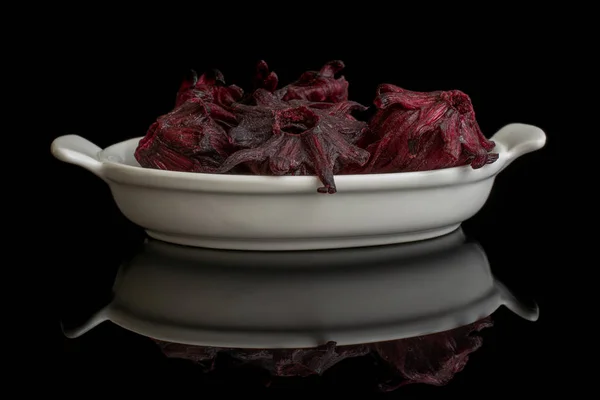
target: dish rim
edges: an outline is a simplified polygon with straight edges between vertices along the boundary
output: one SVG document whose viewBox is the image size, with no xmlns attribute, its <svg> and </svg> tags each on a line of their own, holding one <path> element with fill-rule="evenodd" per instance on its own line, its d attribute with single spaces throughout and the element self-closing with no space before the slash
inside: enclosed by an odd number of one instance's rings
<svg viewBox="0 0 600 400">
<path fill-rule="evenodd" d="M 115 143 L 103 149 L 78 135 L 65 135 L 54 140 L 51 147 L 52 154 L 58 159 L 86 168 L 107 182 L 155 188 L 191 191 L 215 191 L 225 193 L 263 193 L 314 192 L 321 184 L 318 176 L 277 176 L 221 174 L 162 170 L 127 164 L 122 156 L 115 155 L 137 145 L 142 136 L 135 137 Z M 505 168 L 515 159 L 522 155 L 542 148 L 546 141 L 545 133 L 536 126 L 518 123 L 514 123 L 505 126 L 492 136 L 495 146 L 492 152 L 498 153 L 499 157 L 494 163 L 475 169 L 468 165 L 423 171 L 400 172 L 377 174 L 360 174 L 334 175 L 339 194 L 355 191 L 376 191 L 427 188 L 472 183 L 487 179 L 497 174 Z"/>
</svg>

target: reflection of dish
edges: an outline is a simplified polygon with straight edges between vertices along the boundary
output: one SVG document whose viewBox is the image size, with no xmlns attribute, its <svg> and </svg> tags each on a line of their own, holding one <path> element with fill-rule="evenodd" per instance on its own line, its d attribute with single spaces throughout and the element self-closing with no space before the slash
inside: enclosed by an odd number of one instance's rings
<svg viewBox="0 0 600 400">
<path fill-rule="evenodd" d="M 113 301 L 79 328 L 66 331 L 67 336 L 76 337 L 106 320 L 143 335 L 166 341 L 207 346 L 254 348 L 290 348 L 313 347 L 333 341 L 340 345 L 380 342 L 440 332 L 466 325 L 488 316 L 502 304 L 523 317 L 532 320 L 537 319 L 537 306 L 527 308 L 514 298 L 504 286 L 493 278 L 485 253 L 478 244 L 466 242 L 462 229 L 446 236 L 422 242 L 373 248 L 303 252 L 238 252 L 190 248 L 149 240 L 140 253 L 122 267 L 115 282 Z"/>
</svg>

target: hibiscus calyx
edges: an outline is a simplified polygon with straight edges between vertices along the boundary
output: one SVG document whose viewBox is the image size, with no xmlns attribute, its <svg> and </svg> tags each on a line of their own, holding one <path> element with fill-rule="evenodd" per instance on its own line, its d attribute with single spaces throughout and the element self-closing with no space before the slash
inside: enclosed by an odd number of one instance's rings
<svg viewBox="0 0 600 400">
<path fill-rule="evenodd" d="M 227 85 L 222 73 L 215 69 L 198 76 L 194 70 L 181 82 L 173 109 L 160 117 L 151 125 L 135 151 L 135 157 L 142 167 L 177 171 L 228 174 L 289 175 L 310 175 L 318 177 L 322 184 L 316 190 L 321 193 L 337 193 L 335 175 L 360 174 L 377 174 L 432 170 L 462 166 L 479 169 L 498 160 L 498 154 L 494 152 L 495 143 L 484 136 L 476 119 L 471 98 L 460 90 L 421 92 L 408 90 L 392 84 L 379 84 L 374 101 L 375 113 L 369 120 L 359 118 L 368 108 L 348 98 L 349 83 L 340 73 L 346 66 L 341 60 L 326 62 L 319 70 L 305 72 L 295 81 L 278 89 L 279 77 L 262 59 L 257 65 L 253 76 L 254 90 L 246 93 L 237 85 Z"/>
<path fill-rule="evenodd" d="M 192 98 L 165 115 L 160 117 L 151 126 L 147 134 L 140 142 L 134 154 L 135 158 L 143 167 L 183 172 L 214 172 L 225 160 L 231 151 L 227 134 L 223 127 L 214 121 L 205 102 L 199 98 Z"/>
<path fill-rule="evenodd" d="M 182 82 L 176 97 L 176 107 L 193 98 L 199 98 L 209 103 L 213 103 L 226 109 L 241 99 L 244 93 L 242 89 L 235 85 L 226 86 L 224 76 L 221 71 L 214 69 L 198 77 L 195 71 L 191 70 L 188 76 Z"/>
<path fill-rule="evenodd" d="M 224 173 L 242 163 L 254 173 L 262 175 L 317 175 L 324 186 L 317 188 L 320 193 L 336 193 L 337 189 L 334 180 L 334 175 L 341 169 L 342 165 L 355 164 L 362 166 L 368 161 L 369 153 L 353 144 L 368 127 L 366 123 L 348 117 L 349 113 L 355 109 L 354 105 L 329 105 L 323 107 L 318 103 L 314 103 L 303 100 L 283 101 L 262 88 L 255 93 L 256 106 L 240 105 L 235 108 L 240 120 L 239 125 L 230 131 L 230 140 L 233 145 L 243 149 L 232 154 L 222 165 L 218 172 Z"/>
<path fill-rule="evenodd" d="M 320 71 L 308 71 L 301 75 L 297 81 L 286 86 L 278 91 L 278 95 L 285 101 L 297 99 L 298 100 L 305 100 L 317 102 L 339 102 L 348 100 L 348 90 L 349 84 L 343 76 L 336 78 L 335 75 L 346 67 L 343 62 L 339 60 L 335 60 L 327 63 L 322 67 Z"/>
<path fill-rule="evenodd" d="M 393 85 L 385 84 L 379 86 L 376 98 L 374 102 L 378 110 L 370 122 L 371 129 L 378 139 L 367 147 L 372 157 L 365 172 L 370 173 L 402 172 L 430 170 L 466 165 L 470 165 L 474 170 L 497 160 L 498 154 L 489 152 L 495 147 L 495 143 L 485 138 L 478 125 L 470 98 L 459 90 L 426 92 L 414 92 Z"/>
<path fill-rule="evenodd" d="M 279 134 L 296 135 L 309 134 L 311 130 L 318 126 L 320 119 L 318 115 L 305 106 L 298 106 L 300 107 L 290 108 L 274 111 L 274 115 L 273 134 Z"/>
</svg>

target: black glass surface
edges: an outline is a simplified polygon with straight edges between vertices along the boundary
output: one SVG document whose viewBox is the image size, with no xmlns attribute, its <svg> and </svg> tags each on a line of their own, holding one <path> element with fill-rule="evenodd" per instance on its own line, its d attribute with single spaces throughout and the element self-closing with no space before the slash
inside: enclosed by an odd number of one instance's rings
<svg viewBox="0 0 600 400">
<path fill-rule="evenodd" d="M 381 353 L 345 346 L 337 349 L 338 354 L 345 354 L 348 359 L 333 360 L 331 368 L 326 361 L 315 361 L 315 357 L 324 357 L 326 346 L 317 350 L 317 354 L 296 355 L 297 361 L 304 369 L 292 369 L 289 374 L 311 375 L 307 377 L 277 377 L 275 359 L 290 355 L 290 350 L 257 354 L 256 350 L 230 349 L 215 349 L 206 360 L 206 349 L 157 341 L 129 331 L 109 322 L 104 322 L 78 338 L 72 339 L 62 338 L 64 367 L 69 376 L 88 376 L 89 370 L 103 366 L 118 374 L 133 370 L 152 376 L 169 376 L 185 385 L 200 385 L 218 391 L 228 391 L 232 387 L 259 390 L 290 390 L 379 391 L 404 392 L 446 390 L 457 390 L 497 383 L 502 378 L 501 369 L 510 368 L 511 380 L 532 379 L 540 368 L 540 360 L 547 356 L 541 338 L 545 322 L 543 318 L 535 322 L 528 321 L 502 307 L 489 318 L 478 322 L 486 327 L 479 332 L 471 333 L 458 329 L 448 333 L 435 334 L 413 341 L 394 341 Z M 137 228 L 122 220 L 123 229 L 112 238 L 100 238 L 79 248 L 85 254 L 96 254 L 83 263 L 69 262 L 63 264 L 64 271 L 69 277 L 62 286 L 60 311 L 57 315 L 67 329 L 81 324 L 96 311 L 111 301 L 116 277 L 131 260 L 142 259 L 147 263 L 154 260 L 164 267 L 171 264 L 174 269 L 190 267 L 194 263 L 200 268 L 230 268 L 270 268 L 287 269 L 292 276 L 302 270 L 302 259 L 324 259 L 311 273 L 322 273 L 329 259 L 333 268 L 368 269 L 382 263 L 399 269 L 408 264 L 405 249 L 415 244 L 315 252 L 303 252 L 296 258 L 286 253 L 252 253 L 248 258 L 241 252 L 194 249 L 148 240 Z M 488 259 L 493 274 L 514 292 L 522 303 L 532 309 L 536 309 L 536 302 L 541 304 L 541 315 L 544 316 L 544 296 L 532 270 L 524 271 L 534 265 L 535 255 L 522 251 L 517 257 L 507 257 L 502 247 L 491 242 L 484 246 L 471 235 L 465 235 L 464 243 L 480 245 Z M 394 364 L 386 363 L 384 358 L 397 356 L 405 351 L 403 346 L 411 346 L 408 370 L 415 368 L 423 382 L 399 387 L 406 379 Z M 440 372 L 454 358 L 461 358 L 466 350 L 469 354 L 460 372 Z M 432 247 L 429 257 L 436 256 L 443 262 L 445 255 L 451 264 L 453 248 L 441 252 Z M 427 246 L 425 249 L 411 268 L 427 260 Z M 472 334 L 482 342 L 466 344 Z M 450 339 L 450 345 L 461 346 L 450 351 L 445 347 Z M 168 255 L 172 247 L 177 251 L 173 257 Z M 417 243 L 420 247 L 429 241 Z M 128 238 L 122 232 L 130 232 Z"/>
</svg>

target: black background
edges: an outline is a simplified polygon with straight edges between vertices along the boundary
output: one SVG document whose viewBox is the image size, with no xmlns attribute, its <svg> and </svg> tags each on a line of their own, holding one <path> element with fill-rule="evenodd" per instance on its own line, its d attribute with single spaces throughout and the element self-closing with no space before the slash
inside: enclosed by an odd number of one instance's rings
<svg viewBox="0 0 600 400">
<path fill-rule="evenodd" d="M 113 33 L 108 22 L 89 35 L 79 24 L 41 41 L 49 51 L 44 61 L 51 76 L 47 89 L 57 94 L 44 110 L 49 111 L 44 130 L 39 132 L 45 145 L 43 178 L 50 189 L 43 193 L 45 208 L 41 210 L 43 242 L 51 249 L 44 258 L 49 268 L 40 272 L 51 288 L 43 306 L 62 374 L 55 380 L 64 391 L 72 390 L 74 379 L 84 379 L 110 386 L 115 382 L 134 381 L 138 386 L 173 385 L 200 391 L 208 381 L 178 363 L 161 363 L 154 347 L 137 336 L 106 325 L 78 340 L 66 340 L 60 332 L 59 319 L 83 312 L 101 301 L 121 258 L 132 252 L 145 235 L 120 214 L 106 185 L 88 171 L 54 160 L 49 152 L 51 140 L 63 134 L 76 133 L 103 147 L 128 138 L 144 135 L 149 125 L 160 115 L 170 110 L 183 75 L 192 68 L 199 72 L 219 67 L 228 82 L 249 88 L 256 61 L 264 58 L 283 84 L 295 80 L 303 71 L 318 69 L 326 60 L 343 59 L 352 99 L 371 107 L 377 83 L 391 83 L 412 90 L 460 89 L 471 96 L 482 131 L 489 137 L 507 123 L 522 122 L 540 126 L 549 137 L 545 149 L 523 156 L 501 173 L 483 210 L 463 225 L 466 233 L 486 249 L 494 272 L 513 287 L 536 300 L 541 308 L 541 319 L 534 323 L 526 322 L 502 309 L 495 314 L 496 326 L 484 333 L 484 346 L 447 388 L 410 387 L 400 391 L 407 395 L 457 393 L 476 393 L 480 390 L 536 390 L 542 384 L 562 385 L 570 374 L 565 363 L 564 335 L 570 328 L 565 325 L 565 269 L 574 263 L 570 250 L 574 241 L 563 210 L 568 195 L 556 185 L 564 180 L 565 171 L 559 168 L 561 150 L 566 144 L 556 100 L 556 87 L 568 85 L 565 76 L 558 86 L 556 70 L 549 67 L 558 50 L 546 50 L 552 42 L 549 32 L 528 32 L 517 39 L 504 37 L 482 45 L 446 29 L 443 39 L 415 41 L 407 32 L 392 35 L 378 31 L 376 21 L 372 26 L 340 32 L 326 31 L 314 38 L 235 28 L 235 40 L 218 40 L 224 24 L 206 25 L 193 36 L 182 31 L 169 38 L 147 27 L 124 37 Z M 358 361 L 321 380 L 295 381 L 295 390 L 345 389 L 361 388 L 360 379 L 368 380 Z M 219 377 L 211 387 L 217 392 L 231 389 L 230 383 L 244 381 L 243 377 Z M 141 376 L 130 374 L 139 369 Z"/>
</svg>

